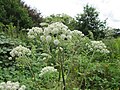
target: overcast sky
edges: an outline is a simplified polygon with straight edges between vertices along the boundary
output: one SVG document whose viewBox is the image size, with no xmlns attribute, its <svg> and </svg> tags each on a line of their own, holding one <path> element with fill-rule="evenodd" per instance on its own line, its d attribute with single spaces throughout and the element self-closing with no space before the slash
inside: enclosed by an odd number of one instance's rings
<svg viewBox="0 0 120 90">
<path fill-rule="evenodd" d="M 74 17 L 78 14 L 82 13 L 83 11 L 83 7 L 87 4 L 91 5 L 96 8 L 98 12 L 100 12 L 99 16 L 101 20 L 103 20 L 107 19 L 107 22 L 108 26 L 115 28 L 120 28 L 120 0 L 21 0 L 26 2 L 25 3 L 29 5 L 33 8 L 38 8 L 36 9 L 41 11 L 39 12 L 41 12 L 43 16 L 48 16 L 52 14 L 59 14 L 64 13 L 69 15 L 73 17 Z"/>
</svg>

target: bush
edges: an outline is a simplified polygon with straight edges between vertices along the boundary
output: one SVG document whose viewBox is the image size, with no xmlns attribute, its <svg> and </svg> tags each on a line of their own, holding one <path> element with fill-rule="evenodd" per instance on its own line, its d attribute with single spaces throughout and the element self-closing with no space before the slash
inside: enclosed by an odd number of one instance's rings
<svg viewBox="0 0 120 90">
<path fill-rule="evenodd" d="M 13 25 L 18 27 L 21 28 L 23 27 L 24 28 L 32 27 L 33 23 L 32 18 L 30 17 L 26 8 L 22 7 L 21 2 L 20 0 L 1 0 L 0 3 L 0 13 L 1 11 L 0 15 L 1 19 L 0 17 L 0 22 L 1 22 L 6 25 L 10 24 L 8 23 L 13 23 Z"/>
<path fill-rule="evenodd" d="M 0 33 L 0 66 L 3 67 L 7 67 L 11 66 L 15 63 L 13 58 L 13 60 L 9 57 L 11 57 L 10 54 L 9 54 L 13 47 L 19 44 L 17 40 L 13 40 L 7 36 L 3 33 Z"/>
</svg>

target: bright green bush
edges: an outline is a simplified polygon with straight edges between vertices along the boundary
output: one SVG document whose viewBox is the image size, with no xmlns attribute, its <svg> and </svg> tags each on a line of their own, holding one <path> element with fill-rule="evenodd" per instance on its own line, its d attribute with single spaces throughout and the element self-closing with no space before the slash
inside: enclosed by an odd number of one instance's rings
<svg viewBox="0 0 120 90">
<path fill-rule="evenodd" d="M 104 32 L 106 29 L 106 20 L 102 21 L 99 19 L 99 13 L 96 9 L 95 7 L 94 9 L 94 7 L 87 4 L 88 5 L 85 5 L 83 9 L 83 13 L 79 14 L 76 16 L 77 24 L 76 29 L 81 31 L 86 35 L 90 37 L 91 32 L 92 33 L 95 40 L 99 40 L 101 38 L 105 38 L 105 33 Z"/>
</svg>

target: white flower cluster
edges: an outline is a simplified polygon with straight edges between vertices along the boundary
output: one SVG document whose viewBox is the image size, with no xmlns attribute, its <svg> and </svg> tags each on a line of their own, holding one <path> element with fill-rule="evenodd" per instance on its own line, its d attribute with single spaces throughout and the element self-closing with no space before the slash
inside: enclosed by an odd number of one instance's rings
<svg viewBox="0 0 120 90">
<path fill-rule="evenodd" d="M 17 57 L 24 55 L 30 55 L 31 53 L 31 51 L 27 48 L 20 45 L 18 46 L 11 51 L 10 54 L 12 57 L 19 56 Z"/>
<path fill-rule="evenodd" d="M 29 38 L 34 38 L 42 33 L 43 33 L 43 32 L 42 28 L 36 27 L 32 27 L 32 29 L 26 29 L 30 32 L 27 33 Z"/>
<path fill-rule="evenodd" d="M 38 75 L 41 76 L 47 73 L 57 72 L 57 68 L 56 70 L 55 68 L 51 66 L 47 66 L 45 67 L 39 72 L 42 72 Z"/>
<path fill-rule="evenodd" d="M 26 88 L 25 84 L 24 86 L 23 84 L 21 87 L 19 82 L 14 82 L 8 81 L 5 83 L 6 82 L 1 82 L 0 85 L 0 90 L 25 90 Z"/>
<path fill-rule="evenodd" d="M 95 49 L 96 52 L 105 53 L 110 53 L 110 52 L 107 48 L 105 44 L 101 41 L 91 41 L 91 42 L 90 46 L 88 43 L 87 45 L 90 50 L 90 51 L 94 51 Z"/>
<path fill-rule="evenodd" d="M 53 35 L 58 34 L 56 35 L 63 33 L 67 33 L 68 31 L 68 27 L 62 23 L 58 22 L 54 23 L 53 23 L 49 25 L 47 25 L 49 26 L 45 28 L 44 31 L 44 35 L 49 35 L 49 34 Z"/>
<path fill-rule="evenodd" d="M 71 32 L 73 36 L 78 36 L 83 37 L 84 35 L 81 31 L 75 30 L 71 31 Z"/>
<path fill-rule="evenodd" d="M 67 26 L 60 22 L 56 22 L 54 23 L 53 23 L 49 25 L 47 26 L 49 27 L 45 27 L 43 31 L 41 28 L 39 28 L 29 29 L 28 36 L 28 37 L 35 38 L 35 35 L 36 37 L 39 33 L 40 37 L 40 40 L 43 42 L 51 42 L 55 44 L 56 45 L 60 44 L 62 42 L 60 41 L 69 40 L 73 40 L 71 39 L 75 36 L 80 36 L 78 37 L 82 36 L 81 37 L 85 35 L 80 31 L 76 30 L 73 31 L 69 30 Z M 38 31 L 40 32 L 37 32 Z"/>
</svg>

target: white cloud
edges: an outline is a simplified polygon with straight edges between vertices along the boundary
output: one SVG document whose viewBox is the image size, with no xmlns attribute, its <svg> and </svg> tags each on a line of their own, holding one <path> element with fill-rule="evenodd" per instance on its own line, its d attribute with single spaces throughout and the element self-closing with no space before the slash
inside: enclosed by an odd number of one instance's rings
<svg viewBox="0 0 120 90">
<path fill-rule="evenodd" d="M 100 12 L 100 19 L 103 20 L 107 19 L 108 25 L 112 27 L 119 28 L 120 28 L 120 11 L 119 13 L 120 6 L 119 2 L 120 2 L 119 0 L 22 0 L 25 1 L 28 5 L 32 5 L 31 6 L 36 8 L 43 14 L 41 15 L 47 16 L 53 14 L 58 14 L 65 13 L 69 15 L 75 17 L 73 16 L 77 16 L 75 15 L 83 12 L 83 5 L 84 7 L 87 3 L 95 7 L 97 10 L 98 11 Z"/>
<path fill-rule="evenodd" d="M 83 8 L 83 6 L 81 6 L 79 0 L 33 0 L 35 1 L 31 0 L 22 0 L 24 1 L 28 4 L 32 6 L 32 7 L 36 7 L 39 11 L 40 10 L 43 15 L 47 16 L 52 14 L 56 14 L 65 13 L 69 15 L 73 16 L 77 15 L 75 14 L 78 13 L 82 12 Z"/>
</svg>

